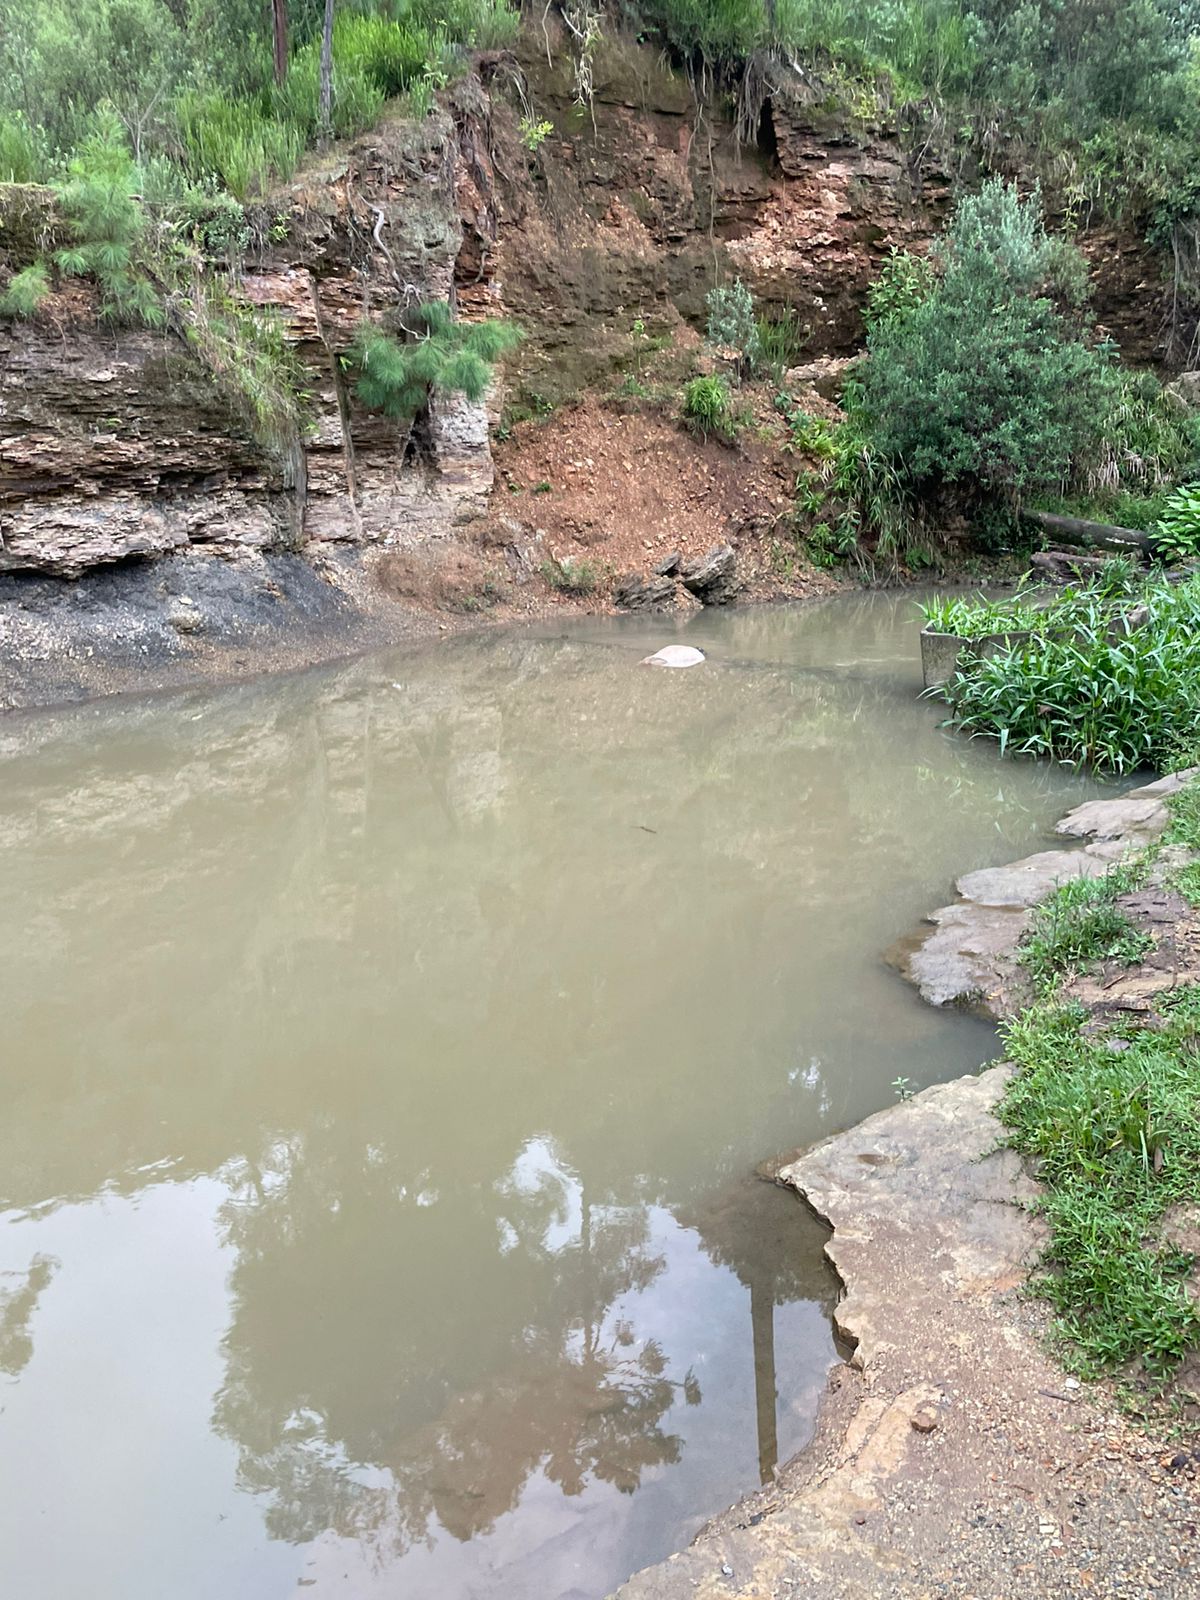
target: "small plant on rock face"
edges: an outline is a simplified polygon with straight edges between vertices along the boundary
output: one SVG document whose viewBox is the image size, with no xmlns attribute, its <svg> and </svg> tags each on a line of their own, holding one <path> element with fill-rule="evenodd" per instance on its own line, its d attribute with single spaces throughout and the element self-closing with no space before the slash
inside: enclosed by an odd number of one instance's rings
<svg viewBox="0 0 1200 1600">
<path fill-rule="evenodd" d="M 521 142 L 529 153 L 536 153 L 554 130 L 551 122 L 544 120 L 535 120 L 531 117 L 522 117 L 519 126 Z"/>
<path fill-rule="evenodd" d="M 16 318 L 27 318 L 33 315 L 50 292 L 49 278 L 44 263 L 37 262 L 16 274 L 0 294 L 0 315 Z"/>
<path fill-rule="evenodd" d="M 541 575 L 551 588 L 560 593 L 575 596 L 582 596 L 592 593 L 598 588 L 602 578 L 601 570 L 593 563 L 569 558 L 557 559 L 548 559 L 542 563 L 539 569 Z"/>
<path fill-rule="evenodd" d="M 706 337 L 710 344 L 737 351 L 743 370 L 752 371 L 760 359 L 761 351 L 760 336 L 750 292 L 738 279 L 732 285 L 715 287 L 706 297 L 707 320 Z"/>
<path fill-rule="evenodd" d="M 712 432 L 728 438 L 730 430 L 729 388 L 719 376 L 694 377 L 687 385 L 684 394 L 683 415 L 689 427 L 704 439 Z"/>
<path fill-rule="evenodd" d="M 517 343 L 521 333 L 511 324 L 495 320 L 470 325 L 456 320 L 447 302 L 432 302 L 419 306 L 412 315 L 420 333 L 410 342 L 402 343 L 376 326 L 362 325 L 348 355 L 348 364 L 357 370 L 355 394 L 365 405 L 395 419 L 411 419 L 420 414 L 434 391 L 463 393 L 471 401 L 480 401 L 488 388 L 494 362 Z"/>
<path fill-rule="evenodd" d="M 1156 554 L 1169 564 L 1190 559 L 1200 554 L 1200 483 L 1181 487 L 1167 497 L 1158 522 L 1152 533 Z"/>
</svg>

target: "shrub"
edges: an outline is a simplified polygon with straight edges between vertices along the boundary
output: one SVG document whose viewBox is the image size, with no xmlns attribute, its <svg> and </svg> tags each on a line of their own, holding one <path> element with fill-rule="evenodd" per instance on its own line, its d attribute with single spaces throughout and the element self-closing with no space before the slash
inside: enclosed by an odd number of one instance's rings
<svg viewBox="0 0 1200 1600">
<path fill-rule="evenodd" d="M 932 264 L 928 258 L 892 247 L 878 275 L 868 289 L 864 318 L 868 331 L 902 320 L 933 293 L 935 278 Z"/>
<path fill-rule="evenodd" d="M 1186 560 L 1200 555 L 1200 484 L 1192 484 L 1176 490 L 1166 498 L 1158 521 L 1153 533 L 1156 553 L 1169 563 Z"/>
<path fill-rule="evenodd" d="M 706 298 L 707 321 L 706 336 L 710 344 L 735 350 L 744 369 L 753 370 L 761 355 L 760 337 L 751 295 L 739 279 L 729 286 L 719 286 L 710 291 Z"/>
<path fill-rule="evenodd" d="M 1068 296 L 1076 291 L 1076 262 L 1045 236 L 1038 197 L 1023 202 L 1014 188 L 994 179 L 979 194 L 962 200 L 939 252 L 943 273 L 937 285 L 904 314 L 878 322 L 871 334 L 861 402 L 872 444 L 906 482 L 928 494 L 951 484 L 973 491 L 1016 493 L 1061 483 L 1079 457 L 1095 445 L 1104 392 L 1104 361 L 1046 295 L 1047 288 Z"/>
<path fill-rule="evenodd" d="M 395 419 L 412 419 L 425 409 L 432 391 L 461 392 L 474 402 L 483 398 L 491 379 L 493 363 L 520 341 L 519 329 L 498 319 L 470 325 L 454 319 L 448 303 L 436 302 L 420 305 L 412 314 L 418 331 L 404 344 L 380 328 L 365 324 L 360 326 L 346 361 L 357 372 L 355 394 L 365 405 Z"/>
<path fill-rule="evenodd" d="M 16 318 L 27 318 L 33 315 L 51 291 L 46 265 L 39 261 L 25 268 L 14 276 L 0 295 L 0 315 Z"/>
<path fill-rule="evenodd" d="M 595 592 L 602 580 L 602 572 L 596 564 L 581 560 L 565 558 L 544 560 L 539 569 L 541 575 L 550 587 L 561 593 L 577 596 L 581 596 Z"/>
<path fill-rule="evenodd" d="M 731 429 L 729 388 L 720 376 L 700 376 L 689 381 L 684 390 L 683 415 L 689 427 L 705 439 L 712 432 L 728 438 Z"/>
</svg>

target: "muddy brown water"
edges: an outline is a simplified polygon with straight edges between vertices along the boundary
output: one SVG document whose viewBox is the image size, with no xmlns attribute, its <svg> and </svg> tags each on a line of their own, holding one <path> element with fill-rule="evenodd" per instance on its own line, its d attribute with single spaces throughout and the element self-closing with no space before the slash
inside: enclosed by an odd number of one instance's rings
<svg viewBox="0 0 1200 1600">
<path fill-rule="evenodd" d="M 891 1101 L 896 1077 L 921 1085 L 975 1068 L 994 1046 L 981 1023 L 924 1009 L 879 953 L 949 892 L 954 873 L 1035 848 L 1064 809 L 1097 787 L 1067 772 L 1009 762 L 938 729 L 939 707 L 921 700 L 912 599 L 877 593 L 809 608 L 704 614 L 680 634 L 660 621 L 578 623 L 564 632 L 483 636 L 232 689 L 86 707 L 0 723 L 0 1096 L 0 1593 L 31 1600 L 266 1600 L 278 1596 L 592 1600 L 673 1547 L 807 1441 L 834 1352 L 820 1228 L 795 1198 L 752 1177 L 758 1159 L 814 1140 Z M 639 669 L 638 658 L 673 638 L 702 645 L 710 659 L 691 672 Z"/>
</svg>

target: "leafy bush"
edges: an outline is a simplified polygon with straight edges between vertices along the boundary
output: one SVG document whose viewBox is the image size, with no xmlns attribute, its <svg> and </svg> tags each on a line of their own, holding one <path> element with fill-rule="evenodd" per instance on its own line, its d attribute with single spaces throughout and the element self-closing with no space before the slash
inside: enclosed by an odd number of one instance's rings
<svg viewBox="0 0 1200 1600">
<path fill-rule="evenodd" d="M 1129 617 L 1129 604 L 1084 591 L 1067 597 L 1060 611 L 1043 621 L 1046 632 L 984 660 L 973 660 L 943 687 L 955 726 L 971 735 L 997 738 L 1002 749 L 1121 772 L 1168 763 L 1182 740 L 1192 738 L 1200 719 L 1200 578 L 1177 586 L 1158 580 L 1149 581 L 1139 595 L 1145 618 L 1135 626 Z"/>
<path fill-rule="evenodd" d="M 742 368 L 753 370 L 759 360 L 761 351 L 760 338 L 751 295 L 739 278 L 732 285 L 715 287 L 706 297 L 707 322 L 706 334 L 709 344 L 737 351 Z"/>
<path fill-rule="evenodd" d="M 690 428 L 705 439 L 712 432 L 726 438 L 730 431 L 730 398 L 728 386 L 720 376 L 700 376 L 689 381 L 684 390 L 683 416 Z"/>
<path fill-rule="evenodd" d="M 932 264 L 928 258 L 892 247 L 878 275 L 868 289 L 864 318 L 868 331 L 903 319 L 914 311 L 933 291 L 935 280 Z"/>
<path fill-rule="evenodd" d="M 360 326 L 346 363 L 356 370 L 355 394 L 365 405 L 395 419 L 412 419 L 424 409 L 432 392 L 460 392 L 476 402 L 487 392 L 494 362 L 519 341 L 520 333 L 512 324 L 496 320 L 470 324 L 454 320 L 449 304 L 442 302 L 421 304 L 412 315 L 418 332 L 404 344 L 381 329 L 368 324 Z"/>
<path fill-rule="evenodd" d="M 978 492 L 1024 492 L 1062 482 L 1080 456 L 1095 446 L 1104 390 L 1104 362 L 1043 291 L 1075 292 L 1078 262 L 1044 234 L 1039 199 L 1021 200 L 1015 189 L 996 179 L 960 202 L 939 252 L 941 280 L 906 312 L 878 322 L 871 333 L 862 393 L 862 411 L 873 445 L 904 481 L 928 494 L 954 484 Z"/>
<path fill-rule="evenodd" d="M 1153 534 L 1156 553 L 1168 562 L 1176 562 L 1200 556 L 1200 483 L 1179 488 L 1167 497 Z"/>
<path fill-rule="evenodd" d="M 27 318 L 33 315 L 50 292 L 50 283 L 45 265 L 39 261 L 25 268 L 14 276 L 0 295 L 0 315 L 18 318 Z"/>
</svg>

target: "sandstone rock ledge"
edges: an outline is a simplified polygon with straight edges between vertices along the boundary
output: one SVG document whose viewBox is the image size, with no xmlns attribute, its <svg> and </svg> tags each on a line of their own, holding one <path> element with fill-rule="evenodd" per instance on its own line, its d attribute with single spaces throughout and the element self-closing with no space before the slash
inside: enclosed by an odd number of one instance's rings
<svg viewBox="0 0 1200 1600">
<path fill-rule="evenodd" d="M 888 960 L 919 988 L 923 999 L 936 1006 L 958 1005 L 1000 1021 L 1015 1014 L 1028 1000 L 1027 988 L 1014 954 L 1030 920 L 1032 909 L 1059 885 L 1078 876 L 1100 876 L 1113 862 L 1155 841 L 1170 820 L 1165 800 L 1195 774 L 1194 770 L 1173 774 L 1113 799 L 1090 801 L 1073 809 L 1055 828 L 1058 835 L 1088 844 L 1040 852 L 1008 865 L 971 872 L 957 880 L 958 901 L 931 913 L 926 920 L 933 927 L 902 941 L 888 953 Z"/>
<path fill-rule="evenodd" d="M 619 1600 L 863 1600 L 956 1597 L 1200 1594 L 1195 1481 L 1164 1473 L 1150 1444 L 1061 1371 L 1044 1351 L 1042 1313 L 1015 1293 L 1040 1248 L 1039 1224 L 1023 1205 L 1035 1191 L 1014 1153 L 997 1148 L 1001 1130 L 993 1112 L 1011 1070 L 1003 1066 L 928 1090 L 813 1148 L 780 1174 L 834 1229 L 826 1249 L 847 1289 L 836 1316 L 841 1333 L 857 1343 L 850 1365 L 835 1372 L 813 1444 L 768 1488 L 711 1523 L 688 1550 L 638 1574 L 618 1591 Z"/>
</svg>

